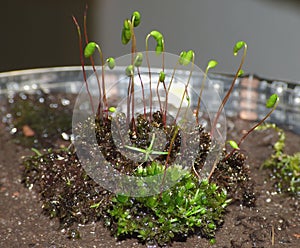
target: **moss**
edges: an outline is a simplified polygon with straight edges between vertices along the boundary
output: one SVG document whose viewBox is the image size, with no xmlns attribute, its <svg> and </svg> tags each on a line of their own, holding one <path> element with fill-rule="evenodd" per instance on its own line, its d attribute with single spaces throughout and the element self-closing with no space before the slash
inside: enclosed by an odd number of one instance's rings
<svg viewBox="0 0 300 248">
<path fill-rule="evenodd" d="M 199 183 L 198 179 L 191 173 L 187 173 L 177 184 L 160 194 L 144 197 L 132 198 L 118 195 L 113 198 L 112 205 L 108 211 L 106 223 L 109 223 L 109 226 L 114 234 L 119 237 L 126 236 L 137 236 L 142 242 L 149 242 L 153 241 L 161 245 L 169 244 L 172 240 L 184 239 L 188 236 L 196 233 L 210 239 L 214 238 L 215 232 L 218 226 L 222 224 L 226 206 L 231 201 L 227 199 L 226 190 L 219 187 L 214 183 L 210 183 L 206 180 Z M 164 166 L 152 163 L 150 167 L 136 174 L 139 176 L 144 175 L 145 170 L 148 174 L 153 175 L 150 171 L 156 171 L 156 173 L 162 173 L 164 170 Z M 179 173 L 182 169 L 179 165 L 171 169 L 170 175 Z M 155 167 L 155 169 L 151 170 L 151 167 Z"/>
<path fill-rule="evenodd" d="M 35 155 L 24 160 L 24 170 L 22 176 L 22 181 L 27 188 L 32 188 L 40 194 L 42 204 L 43 212 L 52 218 L 58 218 L 62 227 L 68 227 L 75 223 L 79 223 L 84 224 L 88 222 L 98 220 L 101 216 L 101 211 L 95 211 L 95 204 L 100 203 L 103 209 L 109 200 L 110 193 L 98 185 L 87 175 L 79 162 L 75 153 L 64 150 L 46 150 L 43 155 Z"/>
<path fill-rule="evenodd" d="M 263 164 L 263 168 L 271 170 L 270 178 L 274 181 L 274 185 L 279 192 L 285 192 L 293 194 L 300 195 L 300 152 L 296 153 L 292 155 L 289 155 L 284 152 L 285 142 L 286 135 L 282 129 L 278 127 L 274 124 L 267 124 L 258 128 L 258 130 L 263 130 L 271 128 L 275 130 L 278 135 L 278 139 L 273 146 L 273 153 Z"/>
</svg>

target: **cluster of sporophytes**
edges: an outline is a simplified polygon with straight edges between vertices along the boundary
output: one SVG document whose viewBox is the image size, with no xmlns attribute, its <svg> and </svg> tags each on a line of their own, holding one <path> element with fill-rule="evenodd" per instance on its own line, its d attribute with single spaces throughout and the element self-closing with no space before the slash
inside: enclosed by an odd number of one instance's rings
<svg viewBox="0 0 300 248">
<path fill-rule="evenodd" d="M 274 151 L 270 158 L 269 158 L 263 163 L 262 167 L 266 168 L 271 170 L 271 179 L 275 181 L 274 185 L 279 192 L 291 193 L 292 194 L 300 195 L 300 151 L 292 155 L 289 155 L 284 152 L 285 142 L 285 132 L 274 124 L 266 124 L 258 127 L 257 130 L 265 130 L 271 128 L 275 130 L 278 135 L 278 139 L 273 146 Z"/>
<path fill-rule="evenodd" d="M 242 73 L 242 68 L 247 52 L 247 43 L 238 40 L 233 49 L 234 56 L 243 49 L 242 59 L 229 89 L 222 101 L 214 119 L 209 133 L 199 122 L 201 99 L 208 71 L 218 65 L 215 60 L 209 61 L 199 91 L 197 105 L 194 110 L 195 124 L 186 136 L 178 120 L 179 113 L 182 109 L 183 102 L 187 101 L 190 107 L 189 85 L 194 66 L 195 54 L 192 50 L 180 52 L 177 65 L 190 66 L 189 74 L 183 92 L 177 113 L 172 119 L 168 114 L 168 98 L 172 85 L 173 76 L 168 83 L 163 62 L 156 89 L 152 89 L 150 64 L 148 63 L 150 95 L 149 107 L 144 100 L 142 113 L 135 113 L 135 73 L 139 74 L 139 69 L 144 58 L 136 49 L 136 40 L 134 29 L 140 24 L 141 16 L 136 10 L 129 19 L 124 20 L 122 34 L 122 44 L 131 43 L 131 64 L 126 67 L 124 73 L 129 79 L 127 91 L 127 115 L 117 115 L 119 125 L 127 125 L 129 138 L 131 145 L 124 147 L 129 151 L 139 153 L 144 157 L 143 162 L 136 162 L 126 157 L 119 151 L 114 142 L 111 127 L 115 106 L 109 106 L 105 85 L 105 71 L 107 66 L 112 71 L 117 63 L 113 58 L 104 59 L 100 46 L 95 42 L 89 42 L 86 30 L 86 13 L 84 17 L 84 37 L 86 45 L 84 47 L 80 27 L 75 17 L 73 19 L 77 28 L 79 39 L 81 60 L 85 84 L 91 103 L 95 126 L 95 131 L 100 151 L 113 168 L 128 175 L 139 177 L 147 177 L 164 173 L 163 181 L 177 181 L 174 185 L 155 194 L 136 197 L 111 193 L 99 186 L 83 171 L 74 151 L 49 151 L 44 154 L 39 154 L 25 161 L 26 166 L 23 180 L 29 188 L 34 184 L 41 194 L 45 212 L 52 217 L 58 217 L 63 225 L 69 226 L 74 222 L 85 223 L 90 220 L 103 219 L 106 226 L 110 228 L 113 234 L 119 237 L 137 237 L 143 242 L 152 242 L 162 245 L 184 239 L 190 235 L 197 234 L 207 238 L 213 243 L 216 229 L 222 224 L 226 207 L 230 201 L 237 200 L 248 206 L 253 205 L 255 201 L 248 172 L 245 165 L 245 156 L 240 153 L 240 147 L 245 138 L 271 114 L 278 104 L 278 96 L 274 94 L 268 100 L 265 106 L 271 109 L 264 119 L 252 128 L 237 142 L 230 140 L 231 151 L 227 152 L 224 145 L 219 161 L 215 164 L 206 178 L 200 174 L 211 147 L 212 136 L 218 132 L 217 125 L 223 109 L 233 90 L 237 79 Z M 97 79 L 99 92 L 99 102 L 95 110 L 85 70 L 85 58 L 89 59 Z M 151 36 L 156 42 L 155 53 L 164 57 L 165 47 L 163 35 L 158 30 L 153 30 L 146 37 L 146 61 L 148 61 L 148 41 Z M 183 158 L 178 160 L 176 158 L 181 156 L 180 149 L 190 140 L 199 144 L 197 153 L 188 153 L 196 162 L 189 166 L 190 159 Z M 158 108 L 154 111 L 152 99 L 153 90 L 157 92 L 160 85 L 164 90 L 165 102 L 161 101 L 158 93 Z M 99 54 L 101 62 L 101 75 L 98 75 L 93 57 L 95 51 Z M 167 138 L 162 142 L 152 131 L 157 127 Z M 145 95 L 143 81 L 140 80 L 143 96 Z M 49 172 L 48 176 L 40 176 Z"/>
</svg>

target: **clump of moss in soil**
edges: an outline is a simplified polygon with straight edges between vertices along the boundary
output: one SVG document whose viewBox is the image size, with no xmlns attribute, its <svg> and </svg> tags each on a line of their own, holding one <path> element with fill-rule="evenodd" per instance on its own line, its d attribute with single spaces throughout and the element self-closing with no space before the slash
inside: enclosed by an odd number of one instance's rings
<svg viewBox="0 0 300 248">
<path fill-rule="evenodd" d="M 293 194 L 300 196 L 300 152 L 296 153 L 292 155 L 287 154 L 284 152 L 285 142 L 285 136 L 286 138 L 285 132 L 274 124 L 266 124 L 259 127 L 258 126 L 258 130 L 274 129 L 278 135 L 278 139 L 273 146 L 273 154 L 263 163 L 262 168 L 271 170 L 270 176 L 272 181 L 274 181 L 274 185 L 278 192 L 283 192 Z"/>
<path fill-rule="evenodd" d="M 73 223 L 80 223 L 84 224 L 90 221 L 103 220 L 106 226 L 119 238 L 136 237 L 144 242 L 156 242 L 162 246 L 175 240 L 181 240 L 193 234 L 197 234 L 210 239 L 213 244 L 215 231 L 222 225 L 226 207 L 232 199 L 242 202 L 246 205 L 254 205 L 254 199 L 247 167 L 245 163 L 245 157 L 238 152 L 225 161 L 219 163 L 213 175 L 211 182 L 205 181 L 199 183 L 198 179 L 192 171 L 186 174 L 178 183 L 168 190 L 153 196 L 133 198 L 125 196 L 112 194 L 95 183 L 84 171 L 74 152 L 65 150 L 46 150 L 43 155 L 36 154 L 32 157 L 27 158 L 24 162 L 23 182 L 26 187 L 35 189 L 40 194 L 44 213 L 53 218 L 59 218 L 62 227 L 71 227 Z M 164 171 L 163 156 L 152 162 L 146 161 L 137 171 L 135 162 L 120 158 L 121 154 L 113 144 L 109 121 L 98 124 L 96 136 L 99 142 L 99 148 L 104 154 L 115 154 L 107 157 L 113 165 L 118 160 L 117 170 L 137 176 L 150 176 Z M 201 128 L 197 128 L 198 136 L 193 133 L 193 137 L 203 137 L 201 148 L 206 148 L 197 154 L 197 168 L 203 166 L 205 155 L 210 145 L 209 135 Z M 142 136 L 138 135 L 134 142 L 146 145 L 145 138 L 150 131 L 153 123 L 160 124 L 162 120 L 158 118 L 159 113 L 153 113 L 152 125 L 146 121 L 140 121 L 138 128 L 145 130 L 145 126 L 149 128 Z M 182 165 L 176 165 L 171 173 L 175 178 L 182 174 Z"/>
</svg>

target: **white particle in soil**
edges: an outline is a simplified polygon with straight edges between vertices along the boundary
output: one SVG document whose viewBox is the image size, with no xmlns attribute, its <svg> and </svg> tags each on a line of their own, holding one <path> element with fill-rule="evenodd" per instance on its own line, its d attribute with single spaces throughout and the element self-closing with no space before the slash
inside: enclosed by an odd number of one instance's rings
<svg viewBox="0 0 300 248">
<path fill-rule="evenodd" d="M 13 128 L 10 130 L 10 134 L 15 134 L 17 132 L 17 128 Z"/>
<path fill-rule="evenodd" d="M 59 155 L 57 156 L 57 160 L 64 160 L 64 157 L 63 157 Z"/>
<path fill-rule="evenodd" d="M 267 198 L 266 201 L 268 203 L 272 202 L 271 201 L 271 198 Z"/>
<path fill-rule="evenodd" d="M 61 104 L 64 106 L 66 106 L 70 104 L 70 100 L 66 99 L 62 98 L 64 99 L 61 99 Z"/>
<path fill-rule="evenodd" d="M 69 140 L 70 138 L 68 134 L 64 132 L 61 134 L 61 135 L 64 140 Z"/>
<path fill-rule="evenodd" d="M 27 99 L 27 95 L 23 93 L 20 93 L 19 95 L 22 100 L 26 100 Z"/>
<path fill-rule="evenodd" d="M 58 108 L 58 104 L 54 103 L 52 103 L 48 106 L 51 108 Z"/>
<path fill-rule="evenodd" d="M 40 103 L 44 103 L 45 101 L 46 100 L 42 97 L 38 99 L 40 100 L 39 101 Z"/>
</svg>

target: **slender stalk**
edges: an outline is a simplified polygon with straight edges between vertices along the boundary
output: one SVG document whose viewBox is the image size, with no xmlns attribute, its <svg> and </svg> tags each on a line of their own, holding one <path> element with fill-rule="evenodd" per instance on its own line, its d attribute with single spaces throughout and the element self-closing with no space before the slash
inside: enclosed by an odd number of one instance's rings
<svg viewBox="0 0 300 248">
<path fill-rule="evenodd" d="M 99 97 L 99 102 L 97 110 L 97 116 L 99 115 L 100 120 L 103 117 L 102 108 L 101 108 L 103 103 L 102 102 L 102 96 L 100 83 L 99 76 L 95 67 L 95 63 L 93 58 L 91 55 L 89 58 L 91 63 L 94 74 L 96 77 L 98 87 Z M 85 41 L 87 45 L 89 43 L 87 31 L 87 16 L 88 4 L 86 4 L 86 6 L 84 14 L 84 31 Z"/>
<path fill-rule="evenodd" d="M 169 145 L 168 153 L 166 158 L 165 165 L 164 173 L 161 186 L 161 191 L 160 196 L 162 195 L 164 182 L 165 182 L 166 172 L 168 167 L 169 161 L 175 140 L 179 131 L 179 128 L 177 124 L 175 127 L 174 133 L 170 142 L 170 147 Z"/>
<path fill-rule="evenodd" d="M 179 61 L 178 61 L 173 69 L 172 75 L 170 81 L 168 85 L 168 87 L 166 91 L 166 95 L 165 106 L 164 114 L 165 116 L 167 115 L 168 107 L 168 102 L 169 94 L 171 87 L 172 84 L 174 79 L 175 73 L 177 69 L 177 68 L 179 65 Z"/>
<path fill-rule="evenodd" d="M 218 110 L 212 126 L 211 133 L 211 137 L 213 137 L 214 130 L 216 129 L 216 126 L 221 113 L 234 87 L 235 83 L 237 79 L 240 74 L 247 52 L 247 44 L 243 41 L 238 41 L 235 45 L 233 50 L 234 56 L 236 56 L 239 50 L 244 47 L 244 50 L 239 67 L 235 75 L 230 88 L 224 98 Z M 208 177 L 208 179 L 210 179 L 217 165 L 216 161 L 212 167 L 212 168 Z"/>
<path fill-rule="evenodd" d="M 247 52 L 247 44 L 244 42 L 242 42 L 241 47 L 238 48 L 238 50 L 234 50 L 234 55 L 236 56 L 239 49 L 240 49 L 243 47 L 244 47 L 244 51 L 242 56 L 240 64 L 232 82 L 230 88 L 222 101 L 222 102 L 220 105 L 213 123 L 211 132 L 211 136 L 213 136 L 214 131 L 216 127 L 218 120 L 223 109 L 230 96 L 232 92 L 236 81 L 239 75 L 245 60 Z M 239 42 L 236 44 L 237 45 Z M 235 47 L 236 49 L 236 46 Z"/>
<path fill-rule="evenodd" d="M 180 105 L 177 112 L 176 116 L 174 120 L 174 123 L 176 123 L 178 117 L 182 107 L 183 101 L 185 97 L 185 95 L 188 95 L 188 87 L 192 76 L 194 65 L 195 57 L 193 52 L 192 61 L 191 67 L 190 71 L 187 83 L 186 83 L 184 92 L 181 99 Z"/>
<path fill-rule="evenodd" d="M 108 106 L 106 94 L 105 83 L 105 70 L 104 68 L 105 64 L 103 54 L 101 49 L 99 45 L 97 44 L 96 43 L 96 47 L 98 51 L 101 63 L 101 68 L 102 84 L 102 95 L 104 107 L 104 112 L 106 112 L 106 117 L 108 117 Z"/>
<path fill-rule="evenodd" d="M 94 115 L 95 113 L 95 111 L 93 102 L 91 94 L 89 88 L 87 80 L 87 77 L 84 64 L 83 50 L 82 41 L 82 37 L 80 27 L 78 23 L 76 18 L 73 15 L 72 17 L 73 21 L 77 29 L 77 30 L 79 41 L 80 58 L 83 74 L 84 81 L 87 92 L 89 97 L 90 103 L 92 107 L 92 111 Z"/>
<path fill-rule="evenodd" d="M 150 122 L 152 118 L 152 82 L 150 65 L 148 49 L 148 41 L 150 37 L 153 37 L 156 41 L 157 43 L 156 48 L 156 52 L 157 54 L 161 54 L 163 51 L 163 60 L 162 65 L 164 71 L 164 39 L 162 35 L 159 31 L 153 30 L 147 35 L 145 40 L 146 46 L 145 44 L 146 50 L 146 57 L 148 69 L 149 78 L 150 96 Z"/>
<path fill-rule="evenodd" d="M 133 131 L 137 130 L 136 129 L 134 114 L 135 111 L 134 110 L 135 93 L 134 80 L 134 72 L 132 76 L 131 74 L 130 85 L 130 90 L 131 108 L 131 121 L 133 125 Z M 135 18 L 135 16 L 133 16 L 131 22 L 130 22 L 131 40 L 131 54 L 132 58 L 131 59 L 131 65 L 135 66 L 134 65 L 134 61 L 136 52 L 136 39 L 134 31 L 134 27 L 133 25 Z"/>
<path fill-rule="evenodd" d="M 209 61 L 207 66 L 202 80 L 200 92 L 199 94 L 197 106 L 195 115 L 196 119 L 197 126 L 198 124 L 199 126 L 199 114 L 201 102 L 202 96 L 203 91 L 204 87 L 207 77 L 209 69 L 214 68 L 217 64 L 218 63 L 214 60 L 210 60 L 212 61 Z"/>
<path fill-rule="evenodd" d="M 149 106 L 149 117 L 151 123 L 152 117 L 152 78 L 150 65 L 148 48 L 148 40 L 151 35 L 149 33 L 146 38 L 146 58 L 148 70 L 149 82 L 150 93 L 149 100 L 150 101 Z"/>
<path fill-rule="evenodd" d="M 159 91 L 159 87 L 160 83 L 162 83 L 164 88 L 165 93 L 165 97 L 166 97 L 167 89 L 165 83 L 165 76 L 164 71 L 161 71 L 159 77 L 156 90 L 158 98 L 160 109 L 161 114 L 162 112 L 162 121 L 164 126 L 166 126 L 166 118 L 167 114 L 163 108 L 162 105 L 160 96 Z M 164 100 L 167 101 L 167 98 Z"/>
<path fill-rule="evenodd" d="M 279 102 L 279 98 L 277 96 L 276 101 L 273 107 L 265 117 L 256 124 L 244 134 L 238 143 L 238 148 L 234 148 L 231 152 L 227 154 L 223 160 L 224 161 L 230 157 L 237 149 L 238 151 L 240 146 L 248 136 L 251 133 L 267 119 L 273 112 L 277 107 Z"/>
<path fill-rule="evenodd" d="M 146 118 L 146 110 L 145 95 L 144 86 L 141 76 L 140 71 L 138 66 L 137 70 L 139 79 L 140 79 L 141 86 L 142 90 L 142 94 L 143 106 L 144 118 Z"/>
</svg>

